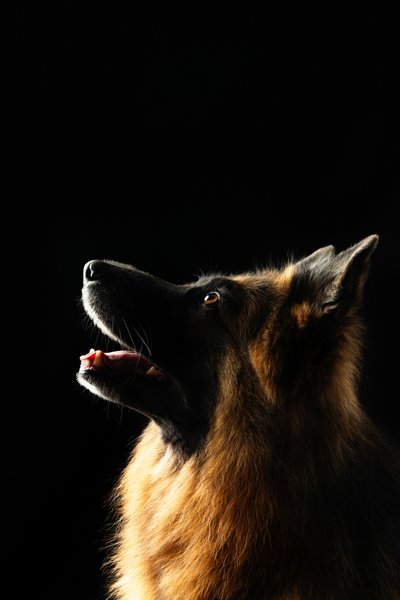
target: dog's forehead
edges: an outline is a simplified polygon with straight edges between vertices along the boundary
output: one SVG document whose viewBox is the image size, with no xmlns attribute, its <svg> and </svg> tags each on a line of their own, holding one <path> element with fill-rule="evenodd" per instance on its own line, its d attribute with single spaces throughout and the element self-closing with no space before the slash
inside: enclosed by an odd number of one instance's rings
<svg viewBox="0 0 400 600">
<path fill-rule="evenodd" d="M 197 288 L 208 291 L 217 290 L 222 288 L 234 292 L 236 291 L 245 293 L 245 297 L 249 294 L 253 297 L 259 294 L 263 297 L 267 294 L 275 298 L 286 294 L 292 284 L 294 271 L 293 266 L 290 264 L 281 269 L 268 268 L 236 274 L 227 274 L 215 273 L 202 275 L 197 281 L 187 285 L 193 288 Z"/>
<path fill-rule="evenodd" d="M 268 289 L 277 292 L 284 292 L 288 290 L 292 282 L 294 269 L 291 264 L 281 269 L 265 268 L 253 272 L 249 272 L 230 276 L 229 278 L 233 281 L 245 287 L 251 288 L 255 290 L 259 289 L 264 290 Z"/>
<path fill-rule="evenodd" d="M 198 288 L 206 287 L 204 288 L 221 285 L 224 281 L 229 278 L 224 274 L 215 272 L 215 273 L 204 274 L 199 277 L 196 281 L 186 285 L 193 287 L 200 287 Z"/>
<path fill-rule="evenodd" d="M 190 287 L 212 290 L 213 289 L 223 288 L 238 289 L 260 285 L 266 282 L 267 278 L 260 277 L 255 273 L 249 273 L 243 274 L 230 274 L 214 273 L 202 275 L 197 281 L 190 284 Z"/>
</svg>

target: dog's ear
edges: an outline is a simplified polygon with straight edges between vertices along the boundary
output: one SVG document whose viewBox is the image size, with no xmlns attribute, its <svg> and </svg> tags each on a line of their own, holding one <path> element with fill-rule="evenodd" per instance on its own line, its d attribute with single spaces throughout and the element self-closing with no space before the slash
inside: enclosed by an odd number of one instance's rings
<svg viewBox="0 0 400 600">
<path fill-rule="evenodd" d="M 333 277 L 331 283 L 325 287 L 325 298 L 323 301 L 323 306 L 332 308 L 341 303 L 353 302 L 359 300 L 366 280 L 368 276 L 370 264 L 370 257 L 376 248 L 379 240 L 378 235 L 371 235 L 346 250 L 343 251 L 336 256 L 333 265 Z"/>
<path fill-rule="evenodd" d="M 296 263 L 296 267 L 305 269 L 318 266 L 318 264 L 324 264 L 327 260 L 332 258 L 335 254 L 335 247 L 332 245 L 330 245 L 320 248 L 311 254 L 305 257 Z"/>
<path fill-rule="evenodd" d="M 295 263 L 292 291 L 292 299 L 294 303 L 306 302 L 315 308 L 320 315 L 341 308 L 345 310 L 359 303 L 364 285 L 368 275 L 370 257 L 377 245 L 379 240 L 378 235 L 371 235 L 349 248 L 335 255 L 333 246 L 324 247 Z"/>
</svg>

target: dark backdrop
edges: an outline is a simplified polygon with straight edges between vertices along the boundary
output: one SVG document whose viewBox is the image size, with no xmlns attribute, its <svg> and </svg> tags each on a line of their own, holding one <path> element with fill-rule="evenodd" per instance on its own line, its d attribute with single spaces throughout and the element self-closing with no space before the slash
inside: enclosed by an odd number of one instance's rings
<svg viewBox="0 0 400 600">
<path fill-rule="evenodd" d="M 17 471 L 22 488 L 22 530 L 16 545 L 26 558 L 22 582 L 39 598 L 90 600 L 102 597 L 104 580 L 100 572 L 109 513 L 105 502 L 144 423 L 143 418 L 94 398 L 75 384 L 79 355 L 98 343 L 95 333 L 85 327 L 79 300 L 83 264 L 91 258 L 110 258 L 130 263 L 175 282 L 189 281 L 202 270 L 240 271 L 270 261 L 283 261 L 291 254 L 300 256 L 332 242 L 339 250 L 374 232 L 382 235 L 366 290 L 365 314 L 369 329 L 360 399 L 373 420 L 399 443 L 397 392 L 398 348 L 393 335 L 398 305 L 398 254 L 395 208 L 398 203 L 397 59 L 390 33 L 372 19 L 337 29 L 324 18 L 316 32 L 270 15 L 266 20 L 246 15 L 223 15 L 128 14 L 125 10 L 67 2 L 18 12 L 17 44 L 22 92 L 18 100 L 36 133 L 25 136 L 30 143 L 28 168 L 18 175 L 28 185 L 32 199 L 23 219 L 33 233 L 31 276 L 41 311 L 28 327 L 40 365 L 34 380 L 19 380 L 22 402 L 18 404 Z"/>
</svg>

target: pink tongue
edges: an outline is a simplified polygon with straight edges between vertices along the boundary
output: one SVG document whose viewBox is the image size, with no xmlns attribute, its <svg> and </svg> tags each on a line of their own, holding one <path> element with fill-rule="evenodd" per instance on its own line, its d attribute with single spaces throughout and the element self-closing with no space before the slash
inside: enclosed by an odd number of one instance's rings
<svg viewBox="0 0 400 600">
<path fill-rule="evenodd" d="M 120 370 L 130 370 L 139 369 L 146 372 L 153 364 L 144 357 L 136 352 L 123 350 L 105 353 L 102 351 L 97 351 L 93 350 L 87 354 L 80 357 L 80 359 L 86 367 L 91 366 L 95 368 L 101 368 L 105 365 L 113 369 Z"/>
<path fill-rule="evenodd" d="M 149 369 L 153 364 L 144 357 L 137 353 L 132 351 L 126 351 L 122 350 L 106 353 L 104 353 L 104 361 L 109 367 L 117 369 L 127 369 L 138 368 L 145 371 Z"/>
</svg>

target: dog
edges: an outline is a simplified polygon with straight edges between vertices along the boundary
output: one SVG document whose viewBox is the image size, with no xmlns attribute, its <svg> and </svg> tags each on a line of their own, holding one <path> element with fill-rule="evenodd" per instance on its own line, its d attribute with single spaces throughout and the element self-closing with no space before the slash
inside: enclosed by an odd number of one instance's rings
<svg viewBox="0 0 400 600">
<path fill-rule="evenodd" d="M 106 336 L 119 343 L 122 349 L 109 353 L 93 350 L 83 357 L 77 380 L 96 395 L 146 415 L 150 419 L 136 447 L 114 495 L 119 517 L 110 564 L 112 572 L 111 597 L 121 600 L 400 600 L 400 461 L 398 452 L 366 415 L 357 397 L 364 326 L 360 314 L 363 290 L 378 236 L 372 235 L 340 253 L 329 245 L 283 267 L 227 276 L 213 273 L 185 286 L 172 284 L 128 265 L 108 260 L 92 260 L 84 266 L 83 305 L 88 315 Z"/>
</svg>

